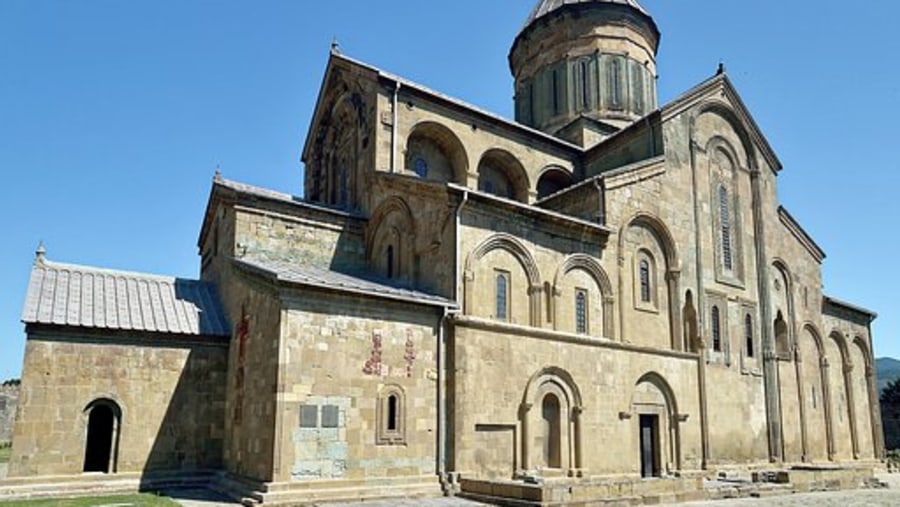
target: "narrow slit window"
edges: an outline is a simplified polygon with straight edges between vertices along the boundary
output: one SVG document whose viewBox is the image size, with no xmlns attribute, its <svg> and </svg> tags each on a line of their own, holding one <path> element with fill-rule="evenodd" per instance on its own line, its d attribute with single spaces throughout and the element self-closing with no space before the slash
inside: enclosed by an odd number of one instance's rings
<svg viewBox="0 0 900 507">
<path fill-rule="evenodd" d="M 554 70 L 552 73 L 552 82 L 553 104 L 553 110 L 554 114 L 558 114 L 560 112 L 559 108 L 560 104 L 559 97 L 559 86 L 558 71 Z"/>
<path fill-rule="evenodd" d="M 722 351 L 721 328 L 720 311 L 718 306 L 713 306 L 711 312 L 712 344 L 713 350 L 718 352 Z"/>
<path fill-rule="evenodd" d="M 398 431 L 398 400 L 397 396 L 392 394 L 387 398 L 387 414 L 386 429 L 390 432 Z"/>
<path fill-rule="evenodd" d="M 580 72 L 582 92 L 582 109 L 587 111 L 590 107 L 590 103 L 589 66 L 588 61 L 584 60 L 580 62 Z"/>
<path fill-rule="evenodd" d="M 615 59 L 611 61 L 609 73 L 610 104 L 613 109 L 620 109 L 622 105 L 621 102 L 621 64 L 619 60 Z"/>
<path fill-rule="evenodd" d="M 576 291 L 575 300 L 575 309 L 576 333 L 581 334 L 587 334 L 588 330 L 587 319 L 587 312 L 588 296 L 586 291 L 580 289 Z"/>
<path fill-rule="evenodd" d="M 640 293 L 641 301 L 645 303 L 651 303 L 651 292 L 650 269 L 650 262 L 646 259 L 641 259 L 639 265 Z"/>
<path fill-rule="evenodd" d="M 508 299 L 509 281 L 507 273 L 498 273 L 496 276 L 495 313 L 495 317 L 500 320 L 508 320 Z"/>
<path fill-rule="evenodd" d="M 386 250 L 385 254 L 386 268 L 386 275 L 388 279 L 394 278 L 394 249 L 393 245 L 389 245 Z"/>
<path fill-rule="evenodd" d="M 755 353 L 754 348 L 754 344 L 753 321 L 751 315 L 747 314 L 745 318 L 745 330 L 746 352 L 748 358 L 753 358 Z"/>
<path fill-rule="evenodd" d="M 732 235 L 729 205 L 728 200 L 729 200 L 728 191 L 724 186 L 719 186 L 719 206 L 721 243 L 722 249 L 723 265 L 726 270 L 733 270 L 732 245 Z"/>
</svg>

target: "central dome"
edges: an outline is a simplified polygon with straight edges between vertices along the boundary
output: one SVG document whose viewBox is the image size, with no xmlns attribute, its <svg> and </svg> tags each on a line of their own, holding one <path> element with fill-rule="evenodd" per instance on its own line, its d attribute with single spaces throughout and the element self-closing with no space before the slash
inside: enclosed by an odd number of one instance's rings
<svg viewBox="0 0 900 507">
<path fill-rule="evenodd" d="M 516 85 L 516 118 L 519 122 L 584 146 L 598 141 L 642 117 L 657 107 L 656 86 L 656 57 L 660 36 L 659 30 L 649 13 L 635 0 L 540 0 L 531 12 L 514 42 L 509 55 L 510 66 Z"/>
</svg>

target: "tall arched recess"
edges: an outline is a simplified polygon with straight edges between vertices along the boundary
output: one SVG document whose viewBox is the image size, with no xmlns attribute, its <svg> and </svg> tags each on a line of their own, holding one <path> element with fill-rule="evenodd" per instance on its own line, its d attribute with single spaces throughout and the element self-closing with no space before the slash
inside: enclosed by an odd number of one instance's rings
<svg viewBox="0 0 900 507">
<path fill-rule="evenodd" d="M 467 182 L 469 167 L 468 157 L 464 146 L 455 133 L 447 127 L 439 123 L 430 121 L 424 121 L 414 126 L 410 132 L 406 142 L 405 165 L 406 174 L 424 179 L 441 182 L 451 182 L 466 186 Z"/>
<path fill-rule="evenodd" d="M 93 401 L 85 407 L 83 413 L 85 428 L 85 446 L 83 471 L 97 473 L 115 473 L 117 469 L 119 437 L 121 431 L 122 413 L 121 409 L 117 403 L 111 399 L 101 398 Z"/>
<path fill-rule="evenodd" d="M 571 374 L 563 368 L 552 366 L 537 371 L 529 380 L 519 408 L 519 422 L 521 434 L 520 462 L 524 472 L 535 473 L 542 469 L 555 469 L 567 472 L 569 476 L 583 476 L 582 429 L 581 415 L 584 409 L 581 393 Z"/>
<path fill-rule="evenodd" d="M 600 294 L 599 301 L 591 301 L 589 312 L 599 311 L 600 327 L 589 334 L 596 336 L 599 335 L 605 338 L 615 339 L 614 309 L 615 299 L 611 283 L 606 273 L 597 260 L 587 254 L 572 254 L 565 259 L 558 269 L 553 281 L 552 293 L 547 296 L 551 298 L 551 308 L 550 312 L 553 320 L 554 329 L 559 330 L 563 328 L 560 321 L 564 313 L 563 308 L 567 302 L 572 302 L 571 294 L 564 294 L 561 289 L 565 284 L 567 275 L 574 271 L 582 271 L 593 280 Z"/>
<path fill-rule="evenodd" d="M 528 309 L 528 322 L 531 326 L 540 327 L 542 322 L 541 313 L 541 295 L 543 291 L 542 281 L 539 269 L 533 257 L 523 243 L 514 236 L 504 233 L 495 233 L 484 240 L 468 254 L 465 264 L 463 309 L 465 314 L 472 315 L 475 307 L 475 288 L 477 283 L 484 282 L 476 279 L 476 271 L 479 264 L 486 255 L 497 250 L 502 250 L 509 254 L 513 257 L 524 272 L 527 287 L 520 287 L 527 293 Z"/>
<path fill-rule="evenodd" d="M 619 264 L 618 268 L 619 292 L 619 331 L 618 336 L 620 340 L 634 340 L 635 336 L 627 336 L 625 325 L 626 317 L 626 307 L 633 306 L 625 303 L 629 283 L 635 283 L 634 275 L 638 272 L 634 267 L 638 252 L 642 250 L 641 245 L 635 245 L 628 233 L 635 231 L 649 235 L 658 247 L 662 259 L 655 259 L 662 272 L 658 279 L 665 289 L 659 292 L 665 296 L 666 303 L 658 308 L 658 312 L 664 312 L 668 321 L 669 347 L 674 350 L 681 350 L 684 345 L 682 336 L 680 290 L 680 263 L 675 242 L 670 230 L 661 219 L 648 213 L 640 212 L 628 219 L 619 232 L 618 245 Z"/>
</svg>

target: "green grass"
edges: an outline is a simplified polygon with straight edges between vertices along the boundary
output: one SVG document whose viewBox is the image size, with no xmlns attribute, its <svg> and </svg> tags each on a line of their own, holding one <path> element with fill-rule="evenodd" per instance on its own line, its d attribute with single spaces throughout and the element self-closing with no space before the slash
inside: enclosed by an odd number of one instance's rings
<svg viewBox="0 0 900 507">
<path fill-rule="evenodd" d="M 11 448 L 9 447 L 0 447 L 0 464 L 8 462 L 10 457 L 11 452 Z"/>
<path fill-rule="evenodd" d="M 128 505 L 144 507 L 169 507 L 179 505 L 168 498 L 149 494 L 142 494 L 140 495 L 114 496 L 98 497 L 89 497 L 69 499 L 36 500 L 0 502 L 0 506 L 7 507 L 91 507 L 107 505 Z"/>
</svg>

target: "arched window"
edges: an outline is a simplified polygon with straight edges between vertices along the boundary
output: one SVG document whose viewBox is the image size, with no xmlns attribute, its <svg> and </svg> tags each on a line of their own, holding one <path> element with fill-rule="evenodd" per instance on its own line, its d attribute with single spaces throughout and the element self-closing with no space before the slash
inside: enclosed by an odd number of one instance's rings
<svg viewBox="0 0 900 507">
<path fill-rule="evenodd" d="M 641 259 L 639 265 L 640 291 L 641 302 L 650 303 L 652 302 L 651 293 L 650 264 L 647 259 Z"/>
<path fill-rule="evenodd" d="M 718 194 L 719 205 L 720 225 L 721 242 L 723 266 L 727 270 L 733 270 L 731 226 L 728 191 L 724 186 L 720 186 Z"/>
<path fill-rule="evenodd" d="M 376 440 L 378 444 L 385 445 L 392 445 L 403 444 L 405 441 L 405 407 L 404 394 L 400 386 L 387 386 L 381 391 L 377 406 Z"/>
<path fill-rule="evenodd" d="M 746 350 L 746 354 L 748 358 L 754 358 L 754 344 L 753 321 L 751 315 L 747 314 L 745 317 L 745 334 Z"/>
<path fill-rule="evenodd" d="M 712 347 L 714 351 L 720 352 L 722 350 L 721 321 L 720 311 L 718 306 L 713 306 L 711 312 Z"/>
<path fill-rule="evenodd" d="M 509 284 L 509 273 L 505 272 L 497 272 L 496 276 L 495 297 L 495 318 L 501 320 L 508 320 L 508 306 Z"/>
<path fill-rule="evenodd" d="M 387 399 L 387 406 L 386 429 L 389 431 L 396 431 L 399 426 L 398 422 L 399 416 L 398 410 L 399 406 L 399 400 L 397 394 L 390 394 Z"/>
<path fill-rule="evenodd" d="M 588 300 L 588 295 L 586 291 L 582 289 L 577 289 L 575 297 L 575 309 L 576 333 L 581 334 L 588 334 L 587 310 Z"/>
</svg>

